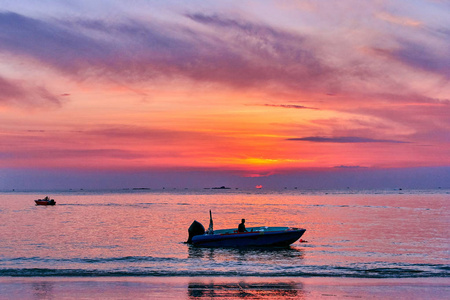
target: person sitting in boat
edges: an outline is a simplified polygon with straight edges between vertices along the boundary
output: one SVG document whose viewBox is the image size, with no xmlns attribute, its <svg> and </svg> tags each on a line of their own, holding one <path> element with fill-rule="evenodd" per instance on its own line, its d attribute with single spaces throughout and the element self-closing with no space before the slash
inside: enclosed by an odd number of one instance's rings
<svg viewBox="0 0 450 300">
<path fill-rule="evenodd" d="M 50 200 L 48 196 L 47 195 L 44 199 L 45 201 L 49 201 Z"/>
<path fill-rule="evenodd" d="M 245 219 L 242 219 L 241 222 L 238 227 L 238 232 L 247 232 L 247 231 L 245 227 Z"/>
</svg>

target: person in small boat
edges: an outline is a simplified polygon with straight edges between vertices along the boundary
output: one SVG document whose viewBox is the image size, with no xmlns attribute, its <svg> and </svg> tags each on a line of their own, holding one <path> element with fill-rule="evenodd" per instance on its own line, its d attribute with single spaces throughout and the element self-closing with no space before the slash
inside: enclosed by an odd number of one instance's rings
<svg viewBox="0 0 450 300">
<path fill-rule="evenodd" d="M 238 232 L 247 232 L 247 231 L 245 227 L 245 219 L 242 219 L 241 222 L 238 227 Z"/>
</svg>

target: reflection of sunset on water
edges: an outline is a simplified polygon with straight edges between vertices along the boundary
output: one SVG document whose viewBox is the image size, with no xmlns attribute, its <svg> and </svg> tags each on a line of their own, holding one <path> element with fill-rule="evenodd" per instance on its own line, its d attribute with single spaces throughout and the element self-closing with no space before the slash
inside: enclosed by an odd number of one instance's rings
<svg viewBox="0 0 450 300">
<path fill-rule="evenodd" d="M 38 274 L 48 276 L 191 276 L 319 276 L 388 277 L 442 274 L 446 261 L 448 217 L 448 198 L 445 192 L 411 194 L 387 193 L 322 192 L 297 190 L 275 191 L 253 189 L 246 191 L 227 189 L 213 189 L 196 191 L 155 191 L 143 189 L 113 193 L 91 193 L 82 191 L 53 195 L 57 203 L 54 207 L 35 206 L 28 193 L 0 194 L 0 208 L 3 213 L 0 225 L 9 230 L 3 230 L 1 236 L 7 243 L 0 251 L 4 258 L 5 269 L 0 270 L 5 276 Z M 296 241 L 288 248 L 222 248 L 206 249 L 186 244 L 189 226 L 195 219 L 208 229 L 210 209 L 212 213 L 214 230 L 236 228 L 244 217 L 246 228 L 261 226 L 306 228 L 302 238 L 305 242 Z M 53 229 L 36 232 L 36 227 Z M 13 253 L 6 247 L 15 247 Z"/>
</svg>

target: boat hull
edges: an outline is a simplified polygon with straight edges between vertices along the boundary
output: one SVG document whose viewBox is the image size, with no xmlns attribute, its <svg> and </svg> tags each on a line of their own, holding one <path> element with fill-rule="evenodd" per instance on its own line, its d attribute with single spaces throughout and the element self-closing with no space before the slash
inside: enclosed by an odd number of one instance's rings
<svg viewBox="0 0 450 300">
<path fill-rule="evenodd" d="M 43 200 L 35 200 L 36 205 L 44 205 L 46 206 L 51 205 L 55 205 L 56 203 L 55 201 L 49 200 L 51 201 Z"/>
<path fill-rule="evenodd" d="M 266 231 L 259 231 L 240 233 L 212 234 L 197 235 L 192 238 L 192 244 L 196 246 L 205 247 L 287 247 L 299 239 L 307 229 L 299 229 L 293 229 Z"/>
</svg>

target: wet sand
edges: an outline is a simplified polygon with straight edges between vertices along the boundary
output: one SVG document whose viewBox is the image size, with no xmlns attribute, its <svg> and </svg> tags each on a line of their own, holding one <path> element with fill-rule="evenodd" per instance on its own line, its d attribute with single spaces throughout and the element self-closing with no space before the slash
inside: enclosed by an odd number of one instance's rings
<svg viewBox="0 0 450 300">
<path fill-rule="evenodd" d="M 16 277 L 5 277 L 0 279 L 0 299 L 325 299 L 440 299 L 450 298 L 450 278 L 417 278 L 395 279 L 341 278 L 309 278 L 287 277 L 91 277 L 32 277 L 28 278 Z"/>
</svg>

